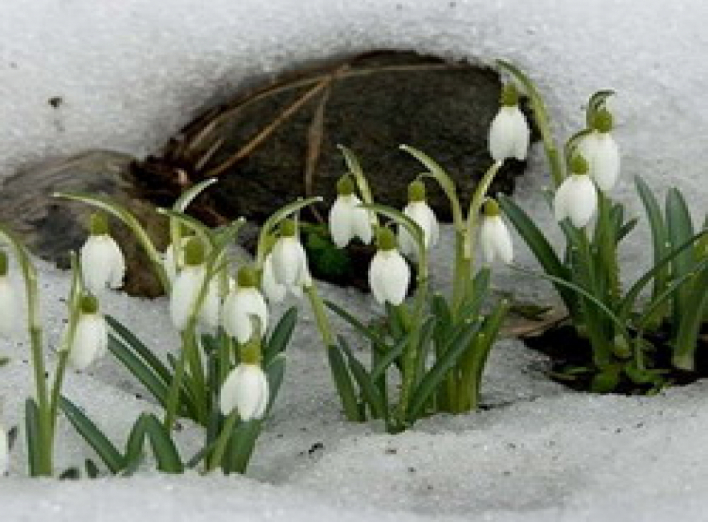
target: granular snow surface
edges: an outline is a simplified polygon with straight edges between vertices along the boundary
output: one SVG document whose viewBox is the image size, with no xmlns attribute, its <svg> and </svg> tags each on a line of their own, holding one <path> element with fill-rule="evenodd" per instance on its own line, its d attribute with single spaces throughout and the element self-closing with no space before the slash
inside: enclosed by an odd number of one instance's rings
<svg viewBox="0 0 708 522">
<path fill-rule="evenodd" d="M 699 217 L 708 202 L 706 182 L 708 107 L 703 101 L 708 69 L 708 4 L 700 0 L 674 2 L 614 0 L 587 2 L 487 0 L 235 1 L 149 0 L 35 0 L 0 3 L 0 151 L 0 180 L 21 166 L 52 156 L 73 154 L 89 148 L 109 148 L 140 155 L 151 152 L 208 104 L 221 100 L 254 77 L 266 78 L 303 61 L 379 48 L 409 49 L 487 63 L 498 57 L 510 58 L 537 80 L 548 101 L 557 132 L 565 137 L 579 127 L 586 96 L 603 87 L 619 92 L 613 103 L 623 155 L 623 176 L 615 195 L 637 208 L 630 178 L 640 173 L 659 191 L 679 184 Z M 546 378 L 547 361 L 511 339 L 500 342 L 493 352 L 483 388 L 483 410 L 472 415 L 431 417 L 404 434 L 388 435 L 379 424 L 349 424 L 343 420 L 311 316 L 305 306 L 289 355 L 286 380 L 246 477 L 174 476 L 142 472 L 131 478 L 67 481 L 27 479 L 22 432 L 13 451 L 11 476 L 0 480 L 0 520 L 5 521 L 286 521 L 563 520 L 681 521 L 704 520 L 708 509 L 708 382 L 669 390 L 656 397 L 597 396 L 566 391 Z M 109 356 L 86 372 L 68 374 L 65 391 L 121 446 L 137 414 L 158 409 L 129 375 Z M 162 355 L 177 346 L 163 300 L 141 301 L 113 293 L 102 305 Z M 0 355 L 11 356 L 11 364 L 0 369 L 1 418 L 7 427 L 21 425 L 24 399 L 32 393 L 27 343 L 0 341 Z M 63 324 L 69 276 L 39 262 L 50 369 Z M 520 203 L 540 219 L 550 219 L 538 189 L 548 183 L 539 147 L 532 152 L 530 169 L 517 192 Z M 96 457 L 64 420 L 59 421 L 57 471 Z M 529 298 L 552 299 L 546 284 L 519 285 L 517 274 L 500 272 L 495 283 Z M 371 312 L 369 296 L 323 285 L 323 294 L 355 311 Z M 646 237 L 639 234 L 622 255 L 631 270 L 646 265 Z M 186 422 L 178 438 L 185 455 L 199 448 L 200 429 Z M 443 266 L 449 229 L 433 265 Z M 518 246 L 518 262 L 533 267 L 528 251 Z M 447 277 L 438 271 L 437 286 L 447 288 Z M 47 102 L 60 97 L 57 108 Z"/>
</svg>

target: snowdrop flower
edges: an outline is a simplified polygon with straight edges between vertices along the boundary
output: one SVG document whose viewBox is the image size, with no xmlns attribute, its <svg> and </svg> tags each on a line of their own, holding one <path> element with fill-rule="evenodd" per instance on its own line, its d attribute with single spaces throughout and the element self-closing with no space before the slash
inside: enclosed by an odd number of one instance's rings
<svg viewBox="0 0 708 522">
<path fill-rule="evenodd" d="M 428 205 L 426 201 L 425 185 L 421 181 L 417 180 L 408 185 L 408 200 L 409 202 L 402 212 L 422 228 L 425 248 L 427 249 L 436 245 L 439 237 L 439 225 L 436 217 L 433 211 Z M 411 235 L 403 226 L 399 226 L 398 233 L 398 240 L 401 253 L 416 260 L 419 253 L 417 244 Z"/>
<path fill-rule="evenodd" d="M 371 262 L 369 270 L 369 284 L 376 301 L 382 304 L 388 302 L 394 305 L 400 305 L 405 298 L 410 278 L 410 270 L 406 262 L 397 249 L 396 238 L 392 231 L 386 228 L 381 228 L 377 235 L 378 249 Z"/>
<path fill-rule="evenodd" d="M 237 282 L 237 287 L 228 294 L 224 304 L 222 322 L 225 331 L 231 336 L 236 338 L 239 343 L 244 344 L 254 335 L 253 322 L 251 316 L 257 317 L 259 321 L 259 328 L 261 332 L 266 330 L 268 319 L 268 311 L 264 297 L 257 288 L 257 275 L 251 267 L 243 267 L 238 271 Z"/>
<path fill-rule="evenodd" d="M 610 191 L 616 183 L 620 173 L 620 158 L 619 149 L 611 133 L 613 126 L 612 114 L 604 108 L 595 115 L 592 125 L 592 131 L 581 139 L 578 145 L 578 151 L 588 162 L 590 175 L 600 189 L 606 192 Z"/>
<path fill-rule="evenodd" d="M 490 154 L 495 161 L 502 161 L 508 158 L 515 158 L 522 161 L 526 158 L 530 137 L 530 131 L 527 121 L 518 106 L 518 94 L 514 85 L 510 83 L 504 86 L 501 97 L 501 106 L 490 127 L 488 142 Z"/>
<path fill-rule="evenodd" d="M 68 361 L 71 366 L 78 370 L 84 370 L 97 359 L 106 354 L 108 342 L 108 332 L 104 316 L 98 312 L 98 300 L 93 295 L 84 295 L 80 300 L 79 318 L 76 325 L 72 341 L 69 347 Z"/>
<path fill-rule="evenodd" d="M 191 238 L 190 236 L 181 236 L 180 241 L 179 258 L 175 260 L 175 249 L 173 244 L 170 244 L 165 251 L 163 255 L 163 266 L 170 282 L 174 282 L 179 269 L 184 265 L 184 249 L 186 245 Z"/>
<path fill-rule="evenodd" d="M 13 285 L 8 275 L 8 256 L 4 251 L 0 251 L 0 337 L 11 337 L 15 331 L 19 318 L 17 309 L 19 305 Z"/>
<path fill-rule="evenodd" d="M 125 262 L 122 252 L 113 238 L 109 235 L 108 224 L 104 215 L 96 214 L 91 216 L 90 235 L 80 251 L 80 261 L 83 281 L 86 288 L 95 295 L 100 295 L 108 287 L 115 289 L 121 287 L 125 271 Z"/>
<path fill-rule="evenodd" d="M 241 351 L 241 363 L 229 373 L 222 386 L 219 399 L 221 413 L 227 417 L 235 408 L 243 421 L 262 418 L 268 405 L 269 395 L 269 387 L 267 378 L 260 366 L 260 339 L 255 335 Z"/>
<path fill-rule="evenodd" d="M 505 265 L 511 263 L 513 258 L 513 245 L 509 231 L 500 214 L 498 203 L 493 199 L 488 199 L 485 203 L 479 231 L 479 235 L 480 245 L 485 259 L 487 263 L 493 263 L 497 260 L 501 260 Z"/>
<path fill-rule="evenodd" d="M 297 224 L 292 220 L 286 219 L 281 223 L 280 236 L 273 247 L 271 254 L 271 258 L 274 280 L 277 283 L 284 286 L 295 293 L 304 285 L 307 284 L 310 279 L 305 250 L 297 237 Z"/>
<path fill-rule="evenodd" d="M 272 254 L 267 254 L 264 260 L 261 279 L 261 288 L 265 296 L 270 303 L 280 302 L 285 298 L 287 291 L 287 287 L 276 280 L 273 270 Z"/>
<path fill-rule="evenodd" d="M 9 439 L 7 433 L 2 425 L 0 423 L 0 476 L 3 476 L 7 474 L 9 469 Z"/>
<path fill-rule="evenodd" d="M 354 184 L 349 175 L 345 175 L 337 182 L 337 191 L 338 195 L 329 213 L 329 228 L 333 241 L 338 248 L 344 248 L 356 236 L 365 244 L 370 244 L 372 237 L 372 227 L 368 212 L 360 206 L 362 202 L 354 193 Z"/>
<path fill-rule="evenodd" d="M 191 238 L 187 243 L 184 249 L 185 266 L 178 274 L 173 285 L 170 300 L 170 312 L 173 323 L 178 330 L 182 332 L 186 328 L 202 288 L 205 283 L 208 285 L 205 296 L 197 313 L 200 326 L 207 329 L 214 329 L 218 326 L 219 318 L 219 292 L 218 281 L 214 278 L 206 283 L 207 269 L 204 259 L 204 246 L 198 238 Z"/>
<path fill-rule="evenodd" d="M 553 202 L 555 218 L 559 223 L 568 217 L 575 227 L 581 228 L 587 225 L 597 209 L 597 194 L 596 189 L 588 173 L 588 162 L 580 155 L 576 155 L 571 162 L 571 175 L 567 177 L 556 191 Z"/>
</svg>

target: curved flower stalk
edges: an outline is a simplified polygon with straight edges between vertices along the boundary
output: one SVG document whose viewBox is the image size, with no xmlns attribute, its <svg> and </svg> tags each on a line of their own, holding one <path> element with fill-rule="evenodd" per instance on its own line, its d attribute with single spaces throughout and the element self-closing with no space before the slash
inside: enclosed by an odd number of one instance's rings
<svg viewBox="0 0 708 522">
<path fill-rule="evenodd" d="M 437 244 L 439 237 L 439 225 L 434 212 L 426 202 L 426 194 L 424 182 L 417 180 L 408 185 L 408 203 L 403 210 L 403 214 L 410 218 L 421 228 L 426 249 L 430 249 Z M 415 241 L 405 227 L 399 225 L 398 232 L 398 243 L 402 254 L 413 259 L 417 259 L 418 249 Z"/>
<path fill-rule="evenodd" d="M 572 160 L 571 173 L 556 191 L 553 202 L 554 212 L 556 221 L 560 222 L 568 218 L 576 228 L 584 228 L 596 213 L 598 204 L 597 191 L 588 173 L 589 171 L 588 162 L 578 153 Z"/>
<path fill-rule="evenodd" d="M 80 262 L 82 269 L 82 275 L 85 287 L 95 295 L 100 295 L 108 288 L 117 289 L 122 285 L 125 272 L 125 261 L 122 253 L 116 242 L 109 234 L 108 222 L 103 214 L 92 214 L 90 228 L 90 235 L 80 251 Z"/>
<path fill-rule="evenodd" d="M 619 149 L 612 135 L 613 121 L 612 115 L 606 108 L 602 108 L 592 116 L 592 129 L 578 140 L 577 150 L 588 162 L 590 176 L 600 189 L 605 192 L 611 191 L 619 178 L 620 168 L 620 156 Z"/>
<path fill-rule="evenodd" d="M 257 275 L 254 269 L 250 267 L 243 267 L 238 271 L 237 286 L 229 292 L 224 304 L 222 322 L 224 328 L 227 333 L 241 344 L 248 342 L 254 334 L 252 317 L 258 317 L 259 328 L 266 331 L 268 323 L 268 309 L 264 298 L 257 287 Z"/>
<path fill-rule="evenodd" d="M 361 207 L 362 202 L 354 192 L 355 187 L 349 175 L 345 175 L 337 182 L 337 197 L 330 210 L 329 217 L 329 227 L 333 242 L 339 249 L 347 246 L 351 240 L 357 237 L 365 244 L 370 244 L 373 235 L 370 217 L 367 211 Z"/>
<path fill-rule="evenodd" d="M 377 302 L 381 304 L 389 303 L 395 306 L 400 305 L 405 298 L 410 280 L 410 270 L 406 262 L 397 249 L 397 243 L 393 232 L 386 228 L 381 228 L 377 234 L 377 243 L 378 249 L 371 262 L 369 270 L 369 282 L 372 293 Z"/>
<path fill-rule="evenodd" d="M 503 87 L 501 98 L 501 108 L 491 123 L 488 142 L 490 154 L 494 161 L 501 161 L 511 158 L 522 160 L 526 159 L 530 138 L 530 130 L 525 118 L 518 106 L 518 93 L 513 83 L 509 83 Z"/>
<path fill-rule="evenodd" d="M 513 245 L 509 231 L 500 214 L 499 206 L 495 200 L 490 198 L 485 202 L 484 209 L 484 214 L 480 224 L 480 233 L 479 231 L 481 249 L 487 263 L 492 264 L 498 260 L 506 264 L 510 264 L 513 259 Z"/>
<path fill-rule="evenodd" d="M 79 309 L 79 316 L 74 327 L 74 331 L 70 334 L 70 341 L 68 359 L 69 365 L 78 370 L 85 370 L 96 360 L 106 354 L 108 342 L 108 332 L 105 319 L 98 309 L 98 300 L 93 295 L 85 295 L 80 298 Z"/>
</svg>

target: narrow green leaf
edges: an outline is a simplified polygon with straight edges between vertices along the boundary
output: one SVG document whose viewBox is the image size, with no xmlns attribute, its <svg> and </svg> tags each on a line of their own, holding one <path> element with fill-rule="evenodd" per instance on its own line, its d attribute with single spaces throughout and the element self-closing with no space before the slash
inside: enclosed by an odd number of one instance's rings
<svg viewBox="0 0 708 522">
<path fill-rule="evenodd" d="M 125 344 L 112 334 L 109 335 L 108 349 L 150 392 L 159 403 L 164 406 L 167 398 L 167 387 L 165 383 L 154 370 L 134 354 Z"/>
<path fill-rule="evenodd" d="M 379 336 L 374 333 L 371 328 L 367 327 L 351 314 L 333 302 L 325 301 L 325 305 L 347 322 L 358 332 L 373 343 L 386 351 L 390 348 L 389 347 L 382 337 Z"/>
<path fill-rule="evenodd" d="M 125 464 L 123 457 L 113 444 L 82 411 L 67 398 L 62 396 L 59 403 L 60 407 L 75 429 L 94 450 L 108 468 L 111 473 L 115 474 L 119 472 L 124 468 Z"/>
<path fill-rule="evenodd" d="M 271 409 L 276 399 L 284 377 L 286 365 L 286 356 L 282 353 L 280 353 L 275 356 L 265 368 L 265 372 L 267 376 L 269 387 L 269 402 L 266 411 L 266 416 Z"/>
<path fill-rule="evenodd" d="M 666 201 L 666 220 L 668 228 L 669 242 L 673 246 L 682 244 L 694 236 L 693 226 L 688 208 L 682 195 L 677 189 L 673 188 L 667 192 Z M 693 271 L 695 263 L 695 253 L 693 249 L 685 249 L 672 260 L 670 272 L 672 278 L 678 278 Z M 673 306 L 674 324 L 678 325 L 685 314 L 689 312 L 693 305 L 689 300 L 689 291 L 688 287 L 682 287 L 675 295 Z"/>
<path fill-rule="evenodd" d="M 111 329 L 124 341 L 126 346 L 132 349 L 147 364 L 164 383 L 169 383 L 172 379 L 172 373 L 152 351 L 143 343 L 128 329 L 116 319 L 110 315 L 106 315 L 105 318 Z"/>
<path fill-rule="evenodd" d="M 281 317 L 264 346 L 263 355 L 264 364 L 267 366 L 275 356 L 285 351 L 289 343 L 297 321 L 297 307 L 293 306 L 288 309 L 285 314 Z"/>
<path fill-rule="evenodd" d="M 142 413 L 136 420 L 129 434 L 125 449 L 125 470 L 124 474 L 129 475 L 135 472 L 140 465 L 143 459 L 143 450 L 146 434 L 147 414 Z"/>
<path fill-rule="evenodd" d="M 145 429 L 158 464 L 158 469 L 163 472 L 170 473 L 182 473 L 184 468 L 173 440 L 170 432 L 155 415 L 150 414 L 145 416 Z"/>
<path fill-rule="evenodd" d="M 686 370 L 693 370 L 695 363 L 694 359 L 695 351 L 698 346 L 698 340 L 705 312 L 708 307 L 708 267 L 704 266 L 702 270 L 695 276 L 691 286 L 686 294 L 687 302 L 691 304 L 680 318 L 675 343 L 673 359 L 673 364 L 678 368 Z"/>
<path fill-rule="evenodd" d="M 94 479 L 98 477 L 100 473 L 98 468 L 94 461 L 90 459 L 85 459 L 85 467 L 86 473 L 89 478 Z"/>
<path fill-rule="evenodd" d="M 368 404 L 374 418 L 384 418 L 386 414 L 386 409 L 381 396 L 371 377 L 365 368 L 353 354 L 346 341 L 342 336 L 338 336 L 339 343 L 348 360 L 350 370 L 353 377 L 357 381 L 362 399 Z"/>
<path fill-rule="evenodd" d="M 262 421 L 258 419 L 253 419 L 246 422 L 241 422 L 235 429 L 229 441 L 226 454 L 222 462 L 222 468 L 225 473 L 245 473 L 254 450 L 256 442 L 260 434 L 262 426 Z"/>
<path fill-rule="evenodd" d="M 336 389 L 340 397 L 344 411 L 347 420 L 356 422 L 365 420 L 361 415 L 351 376 L 338 346 L 335 345 L 328 347 L 327 351 L 329 363 Z"/>
<path fill-rule="evenodd" d="M 207 188 L 218 181 L 218 178 L 208 178 L 201 181 L 190 187 L 182 193 L 173 205 L 173 209 L 178 212 L 184 212 L 192 201 Z"/>
<path fill-rule="evenodd" d="M 35 477 L 40 475 L 41 465 L 41 446 L 39 422 L 39 411 L 36 403 L 33 398 L 28 398 L 25 402 L 25 424 L 29 472 L 30 476 Z"/>
</svg>

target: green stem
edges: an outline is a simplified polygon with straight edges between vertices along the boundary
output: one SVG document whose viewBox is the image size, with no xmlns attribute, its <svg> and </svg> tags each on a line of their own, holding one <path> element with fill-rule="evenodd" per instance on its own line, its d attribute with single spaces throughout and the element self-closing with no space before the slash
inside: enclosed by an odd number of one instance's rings
<svg viewBox="0 0 708 522">
<path fill-rule="evenodd" d="M 328 349 L 335 345 L 335 341 L 329 321 L 325 309 L 324 304 L 320 296 L 314 283 L 304 288 L 309 300 L 314 316 L 315 316 L 316 324 L 323 340 L 323 342 Z"/>
<path fill-rule="evenodd" d="M 238 415 L 236 410 L 234 410 L 228 416 L 223 426 L 218 438 L 213 452 L 209 459 L 207 467 L 207 472 L 210 472 L 220 465 L 222 460 L 229 440 L 234 430 Z"/>
<path fill-rule="evenodd" d="M 171 430 L 176 420 L 180 392 L 184 376 L 187 357 L 186 350 L 183 339 L 183 344 L 181 348 L 179 358 L 176 365 L 175 370 L 168 394 L 166 403 L 165 416 L 163 423 L 166 429 Z"/>
</svg>

